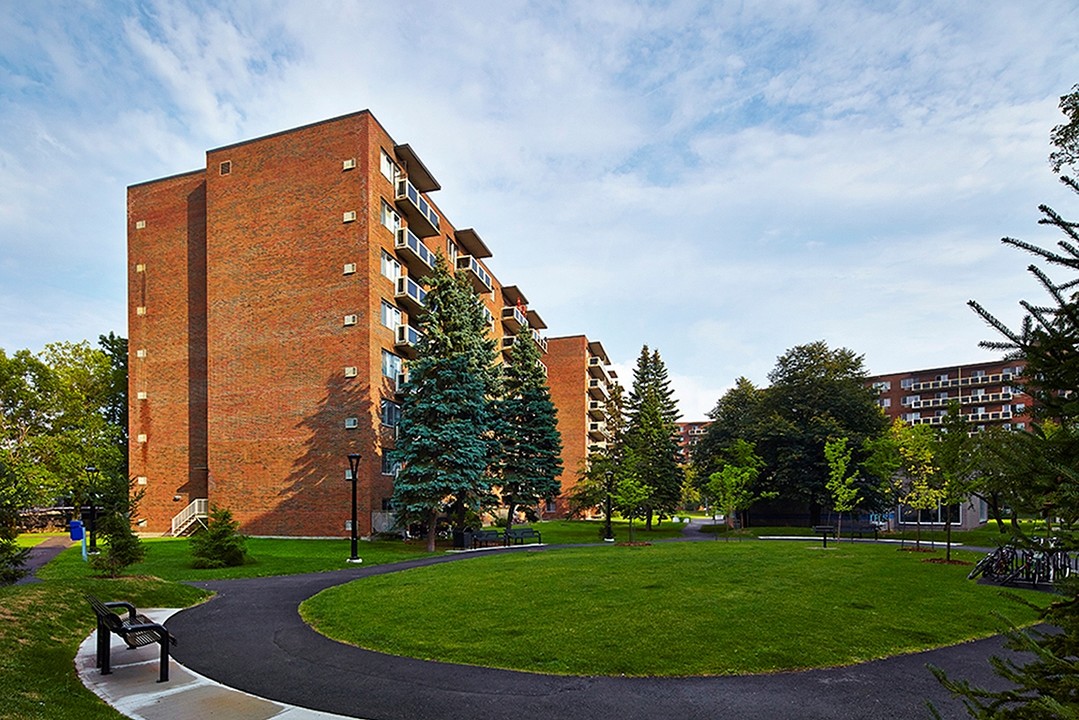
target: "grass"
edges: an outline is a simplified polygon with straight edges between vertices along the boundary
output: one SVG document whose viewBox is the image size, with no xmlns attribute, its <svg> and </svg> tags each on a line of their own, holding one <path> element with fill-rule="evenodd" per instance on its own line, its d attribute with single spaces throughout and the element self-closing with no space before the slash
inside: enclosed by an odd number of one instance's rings
<svg viewBox="0 0 1079 720">
<path fill-rule="evenodd" d="M 195 569 L 191 567 L 192 558 L 187 538 L 150 538 L 142 540 L 147 551 L 145 560 L 128 568 L 127 573 L 131 575 L 151 576 L 172 581 L 190 581 L 258 577 L 319 572 L 341 569 L 349 566 L 350 543 L 349 539 L 306 540 L 259 538 L 248 538 L 247 545 L 250 561 L 243 566 L 215 569 Z M 397 541 L 360 542 L 359 553 L 365 564 L 384 564 L 427 555 L 422 544 Z M 39 577 L 50 580 L 64 580 L 90 577 L 91 572 L 77 548 L 70 548 L 38 573 Z"/>
<path fill-rule="evenodd" d="M 540 531 L 545 544 L 589 544 L 602 542 L 603 520 L 560 520 L 534 523 L 529 525 Z M 642 521 L 634 521 L 633 534 L 636 542 L 647 542 L 678 537 L 682 534 L 683 524 L 667 521 L 655 524 L 652 530 L 645 530 Z M 612 531 L 617 542 L 629 542 L 629 522 L 616 518 L 612 523 Z"/>
<path fill-rule="evenodd" d="M 16 538 L 16 544 L 20 547 L 33 547 L 50 538 L 55 537 L 68 537 L 68 533 L 60 532 L 49 532 L 45 533 L 25 533 L 19 534 Z"/>
<path fill-rule="evenodd" d="M 205 593 L 189 586 L 152 579 L 79 579 L 0 588 L 0 698 L 0 717 L 24 720 L 70 718 L 116 720 L 123 717 L 82 685 L 73 668 L 73 659 L 80 644 L 95 629 L 94 617 L 82 594 L 90 592 L 104 599 L 128 599 L 140 607 L 182 607 L 196 603 L 205 597 Z"/>
<path fill-rule="evenodd" d="M 545 673 L 597 675 L 720 675 L 842 665 L 989 636 L 1002 629 L 991 613 L 1001 611 L 1018 624 L 1034 621 L 1034 611 L 1001 598 L 999 590 L 965 580 L 969 568 L 921 562 L 924 556 L 897 552 L 893 546 L 847 544 L 824 551 L 814 544 L 777 542 L 681 543 L 637 547 L 581 548 L 549 553 L 516 553 L 369 578 L 325 591 L 304 603 L 300 612 L 309 623 L 332 638 L 392 654 Z M 1020 591 L 1037 602 L 1048 602 L 1047 596 Z"/>
</svg>

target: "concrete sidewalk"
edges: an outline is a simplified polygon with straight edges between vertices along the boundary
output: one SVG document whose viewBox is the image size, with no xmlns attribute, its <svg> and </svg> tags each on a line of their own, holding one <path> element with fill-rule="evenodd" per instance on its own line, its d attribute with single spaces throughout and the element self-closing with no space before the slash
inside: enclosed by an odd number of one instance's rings
<svg viewBox="0 0 1079 720">
<path fill-rule="evenodd" d="M 297 707 L 257 697 L 223 685 L 190 670 L 170 658 L 169 682 L 157 683 L 159 671 L 159 646 L 155 644 L 130 650 L 120 637 L 111 634 L 111 675 L 103 675 L 96 667 L 96 630 L 81 645 L 75 659 L 76 670 L 84 685 L 125 716 L 139 720 L 187 720 L 191 718 L 226 718 L 234 720 L 334 720 L 343 716 Z M 172 609 L 153 609 L 143 612 L 155 621 L 163 623 L 178 610 Z"/>
</svg>

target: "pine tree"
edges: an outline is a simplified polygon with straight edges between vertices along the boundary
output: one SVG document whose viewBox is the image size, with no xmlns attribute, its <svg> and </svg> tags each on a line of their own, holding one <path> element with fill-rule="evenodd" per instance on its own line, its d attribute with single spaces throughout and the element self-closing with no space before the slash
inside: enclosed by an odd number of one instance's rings
<svg viewBox="0 0 1079 720">
<path fill-rule="evenodd" d="M 651 497 L 646 501 L 646 529 L 650 529 L 655 515 L 666 516 L 676 512 L 680 500 L 683 475 L 679 462 L 680 456 L 675 422 L 679 416 L 665 367 L 658 351 L 650 352 L 648 346 L 643 346 L 634 374 L 634 380 L 627 404 L 626 459 L 641 482 L 652 489 Z"/>
<path fill-rule="evenodd" d="M 579 480 L 571 492 L 570 503 L 574 512 L 599 507 L 604 517 L 604 525 L 600 535 L 607 540 L 613 540 L 612 517 L 614 510 L 614 496 L 618 484 L 625 474 L 625 419 L 622 386 L 613 382 L 604 407 L 604 423 L 607 435 L 606 445 L 592 445 L 584 466 L 578 471 Z"/>
<path fill-rule="evenodd" d="M 1025 360 L 1026 366 L 1021 379 L 1024 390 L 1036 399 L 1035 414 L 1045 421 L 1021 442 L 1011 445 L 1020 455 L 1006 460 L 1009 464 L 1036 469 L 1032 476 L 1024 472 L 1017 476 L 1022 492 L 1058 523 L 1049 539 L 1056 548 L 1074 552 L 1079 546 L 1079 405 L 1079 295 L 1075 292 L 1079 285 L 1079 224 L 1067 221 L 1043 204 L 1040 223 L 1057 227 L 1066 237 L 1055 252 L 1007 237 L 1001 242 L 1028 252 L 1071 275 L 1065 282 L 1055 282 L 1035 264 L 1028 268 L 1051 299 L 1048 306 L 1021 301 L 1026 314 L 1019 329 L 1013 331 L 973 300 L 969 304 L 984 320 L 1004 337 L 1003 341 L 982 343 L 983 347 L 1010 352 L 1011 356 Z M 1028 654 L 1020 661 L 992 658 L 993 669 L 1012 686 L 1008 689 L 994 692 L 948 678 L 939 668 L 930 668 L 949 690 L 961 697 L 971 717 L 988 719 L 1056 720 L 1079 717 L 1079 578 L 1071 576 L 1057 583 L 1058 596 L 1040 613 L 1043 624 L 1060 629 L 1014 629 L 1008 633 L 1008 648 Z M 1079 123 L 1079 89 L 1061 99 L 1061 108 L 1071 121 L 1054 129 L 1051 140 L 1058 150 L 1049 157 L 1056 170 L 1075 161 Z M 1079 195 L 1079 185 L 1069 177 L 1059 179 Z M 1040 550 L 1018 531 L 1014 541 Z"/>
<path fill-rule="evenodd" d="M 507 529 L 511 528 L 516 507 L 537 505 L 542 499 L 553 499 L 561 490 L 558 478 L 561 472 L 561 437 L 557 431 L 556 412 L 540 362 L 540 355 L 529 326 L 522 326 L 518 332 L 504 374 L 501 398 L 496 405 L 497 409 L 501 494 L 508 511 Z"/>
<path fill-rule="evenodd" d="M 463 277 L 451 275 L 441 255 L 429 282 L 416 359 L 410 363 L 398 428 L 399 437 L 392 457 L 402 465 L 394 485 L 393 503 L 399 523 L 421 522 L 427 524 L 427 548 L 434 551 L 438 513 L 445 507 L 452 507 L 460 523 L 467 509 L 489 502 L 490 482 L 487 470 L 492 453 L 490 399 L 497 389 L 498 377 L 493 364 L 493 342 L 487 338 L 485 319 L 471 289 Z"/>
</svg>

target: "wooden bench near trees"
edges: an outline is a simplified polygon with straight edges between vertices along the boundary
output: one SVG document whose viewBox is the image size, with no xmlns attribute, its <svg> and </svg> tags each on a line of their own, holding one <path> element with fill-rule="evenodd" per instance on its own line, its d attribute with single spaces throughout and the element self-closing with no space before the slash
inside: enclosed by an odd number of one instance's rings
<svg viewBox="0 0 1079 720">
<path fill-rule="evenodd" d="M 97 619 L 96 638 L 96 667 L 100 668 L 102 675 L 111 674 L 110 660 L 111 650 L 110 634 L 115 634 L 122 638 L 130 649 L 155 643 L 161 645 L 159 682 L 166 682 L 169 678 L 169 646 L 177 643 L 176 638 L 169 633 L 164 626 L 137 612 L 134 605 L 125 601 L 104 602 L 92 595 L 86 594 L 87 599 L 93 609 Z M 118 608 L 127 611 L 126 618 L 113 610 Z"/>
</svg>

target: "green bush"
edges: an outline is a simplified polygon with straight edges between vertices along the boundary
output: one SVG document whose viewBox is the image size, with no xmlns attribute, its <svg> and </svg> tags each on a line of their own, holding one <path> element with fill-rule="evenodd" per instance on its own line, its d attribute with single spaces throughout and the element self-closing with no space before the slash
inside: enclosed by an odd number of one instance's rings
<svg viewBox="0 0 1079 720">
<path fill-rule="evenodd" d="M 193 568 L 219 568 L 243 565 L 246 559 L 246 537 L 237 532 L 239 523 L 233 519 L 230 511 L 225 508 L 213 507 L 206 527 L 191 536 L 191 547 L 194 558 Z"/>
<path fill-rule="evenodd" d="M 126 512 L 112 511 L 98 517 L 98 528 L 105 541 L 105 551 L 90 558 L 90 567 L 99 573 L 117 578 L 125 568 L 143 560 L 145 555 L 145 549 L 140 540 L 131 529 L 129 517 Z"/>
</svg>

